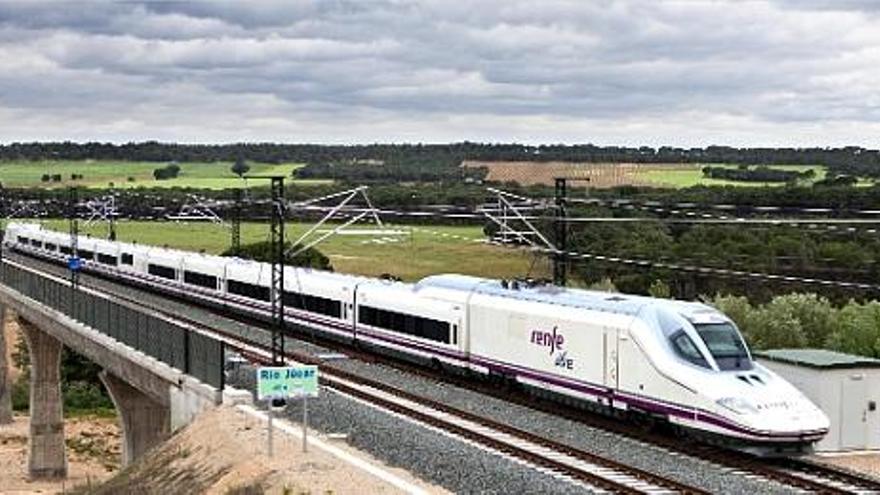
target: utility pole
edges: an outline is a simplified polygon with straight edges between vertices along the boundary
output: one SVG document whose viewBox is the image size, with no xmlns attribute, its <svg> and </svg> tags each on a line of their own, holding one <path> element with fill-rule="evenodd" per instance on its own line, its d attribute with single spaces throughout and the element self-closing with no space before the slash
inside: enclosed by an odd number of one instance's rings
<svg viewBox="0 0 880 495">
<path fill-rule="evenodd" d="M 567 284 L 567 273 L 568 227 L 566 219 L 567 178 L 555 178 L 555 214 L 554 231 L 555 235 L 554 244 L 556 249 L 553 255 L 553 281 L 555 285 L 563 287 Z"/>
<path fill-rule="evenodd" d="M 271 184 L 270 247 L 271 281 L 270 297 L 272 326 L 272 360 L 274 366 L 283 366 L 284 362 L 285 304 L 283 295 L 284 289 L 284 265 L 285 251 L 284 247 L 286 208 L 284 193 L 284 176 L 265 175 L 243 176 L 247 179 L 269 179 Z"/>
<path fill-rule="evenodd" d="M 111 242 L 115 242 L 117 238 L 116 227 L 116 215 L 117 211 L 116 206 L 116 197 L 112 190 L 111 195 L 109 199 L 110 203 L 109 220 L 109 233 L 108 238 Z"/>
<path fill-rule="evenodd" d="M 70 247 L 70 256 L 68 259 L 68 266 L 70 274 L 71 289 L 76 290 L 79 284 L 79 272 L 78 239 L 79 235 L 78 214 L 78 189 L 74 186 L 69 189 L 68 219 L 69 221 Z"/>
<path fill-rule="evenodd" d="M 271 183 L 272 211 L 270 227 L 271 247 L 271 278 L 272 288 L 270 296 L 271 300 L 273 325 L 272 344 L 272 351 L 273 365 L 284 365 L 284 340 L 285 321 L 284 317 L 285 307 L 283 294 L 284 288 L 284 228 L 285 214 L 284 191 L 284 176 L 270 176 Z"/>
<path fill-rule="evenodd" d="M 241 226 L 242 204 L 243 190 L 238 187 L 235 191 L 235 195 L 231 219 L 231 250 L 234 256 L 238 256 L 241 248 Z"/>
</svg>

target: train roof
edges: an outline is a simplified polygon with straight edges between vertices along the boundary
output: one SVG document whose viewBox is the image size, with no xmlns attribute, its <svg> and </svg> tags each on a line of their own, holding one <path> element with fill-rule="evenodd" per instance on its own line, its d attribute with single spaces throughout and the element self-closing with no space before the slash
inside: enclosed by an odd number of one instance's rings
<svg viewBox="0 0 880 495">
<path fill-rule="evenodd" d="M 699 303 L 599 291 L 565 288 L 549 285 L 530 286 L 520 282 L 515 289 L 513 283 L 503 284 L 501 280 L 456 274 L 445 274 L 429 276 L 414 284 L 387 281 L 374 278 L 299 267 L 286 267 L 297 271 L 301 271 L 338 283 L 351 283 L 366 282 L 375 287 L 393 287 L 409 289 L 415 292 L 424 292 L 426 296 L 441 299 L 464 299 L 469 293 L 475 293 L 520 300 L 546 303 L 579 308 L 633 315 L 638 314 L 645 306 L 662 307 L 676 312 L 693 322 L 716 321 L 721 313 L 709 306 Z M 144 249 L 178 255 L 194 255 L 192 252 L 154 246 L 126 243 L 118 243 L 136 249 Z M 202 253 L 205 258 L 216 258 L 242 265 L 259 265 L 260 262 L 233 257 L 222 257 Z M 38 224 L 16 224 L 28 230 L 42 230 L 60 235 L 61 233 L 44 229 Z"/>
<path fill-rule="evenodd" d="M 415 285 L 416 291 L 435 289 L 454 291 L 470 292 L 513 299 L 546 303 L 594 310 L 636 315 L 647 305 L 667 307 L 692 321 L 700 321 L 710 315 L 714 317 L 720 313 L 706 304 L 608 292 L 566 288 L 549 285 L 528 286 L 519 282 L 519 289 L 514 289 L 511 283 L 504 285 L 501 280 L 497 280 L 457 274 L 444 274 L 426 277 Z"/>
</svg>

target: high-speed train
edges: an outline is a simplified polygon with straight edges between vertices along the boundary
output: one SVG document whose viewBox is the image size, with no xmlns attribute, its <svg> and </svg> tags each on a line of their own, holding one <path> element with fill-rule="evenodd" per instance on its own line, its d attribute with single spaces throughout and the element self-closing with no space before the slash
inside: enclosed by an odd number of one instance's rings
<svg viewBox="0 0 880 495">
<path fill-rule="evenodd" d="M 459 275 L 435 275 L 413 284 L 285 266 L 283 297 L 288 321 L 307 326 L 322 334 L 413 360 L 518 382 L 560 398 L 560 408 L 573 401 L 620 416 L 635 416 L 669 423 L 688 432 L 752 452 L 787 455 L 806 452 L 829 430 L 829 418 L 792 385 L 754 361 L 733 321 L 712 307 L 699 303 L 545 286 L 538 286 Z M 221 304 L 225 307 L 264 316 L 270 309 L 270 264 L 148 246 L 80 237 L 77 249 L 85 270 Z M 64 263 L 71 251 L 69 235 L 30 224 L 10 223 L 3 241 L 8 248 Z"/>
</svg>

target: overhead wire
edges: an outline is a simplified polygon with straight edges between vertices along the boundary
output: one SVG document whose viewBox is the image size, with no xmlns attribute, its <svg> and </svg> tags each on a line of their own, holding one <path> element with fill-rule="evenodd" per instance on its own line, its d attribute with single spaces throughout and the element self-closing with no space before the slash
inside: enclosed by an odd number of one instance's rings
<svg viewBox="0 0 880 495">
<path fill-rule="evenodd" d="M 759 281 L 789 283 L 862 290 L 874 292 L 880 292 L 880 285 L 856 282 L 850 282 L 804 277 L 730 269 L 639 259 L 629 258 L 592 253 L 585 253 L 574 251 L 562 251 L 536 246 L 521 246 L 522 249 L 541 252 L 548 254 L 562 254 L 571 259 L 577 259 L 627 265 L 637 268 L 651 268 L 684 272 L 702 275 L 714 275 Z M 486 241 L 490 244 L 505 245 L 494 241 Z"/>
</svg>

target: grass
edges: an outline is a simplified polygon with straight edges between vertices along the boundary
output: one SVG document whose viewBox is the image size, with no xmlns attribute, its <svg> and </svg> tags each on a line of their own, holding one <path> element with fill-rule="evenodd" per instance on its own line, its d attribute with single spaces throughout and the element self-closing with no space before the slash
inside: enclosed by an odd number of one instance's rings
<svg viewBox="0 0 880 495">
<path fill-rule="evenodd" d="M 457 273 L 496 278 L 508 278 L 525 276 L 544 277 L 548 275 L 548 265 L 543 256 L 538 262 L 531 254 L 522 251 L 479 243 L 483 236 L 481 226 L 434 226 L 394 225 L 387 228 L 402 231 L 403 235 L 384 236 L 364 235 L 335 235 L 316 247 L 329 257 L 336 272 L 376 276 L 389 273 L 408 281 L 416 281 L 426 276 L 441 273 Z M 187 250 L 218 254 L 229 247 L 230 231 L 227 226 L 204 223 L 189 223 L 122 221 L 117 224 L 118 239 L 122 241 L 136 241 L 141 244 L 167 246 Z M 242 223 L 242 244 L 266 240 L 268 236 L 268 225 L 256 223 Z M 287 226 L 288 240 L 293 241 L 312 225 L 290 222 Z M 106 236 L 107 226 L 98 224 L 88 227 L 80 226 L 82 232 L 102 237 Z M 67 231 L 66 220 L 47 220 L 44 225 L 55 230 Z"/>
<path fill-rule="evenodd" d="M 126 189 L 142 187 L 225 189 L 242 186 L 242 180 L 230 171 L 231 162 L 200 163 L 194 162 L 178 163 L 182 170 L 178 178 L 158 181 L 153 178 L 153 171 L 166 165 L 160 162 L 99 161 L 87 160 L 71 161 L 59 160 L 45 161 L 0 161 L 0 182 L 6 187 L 36 187 L 55 188 L 75 185 L 92 188 L 106 188 L 112 183 L 115 188 Z M 295 163 L 275 164 L 251 163 L 249 174 L 274 175 L 284 175 L 289 177 L 292 171 L 304 165 Z M 41 177 L 45 174 L 61 174 L 62 182 L 42 182 Z M 306 185 L 331 183 L 331 180 L 310 179 L 296 181 L 297 184 Z M 83 179 L 74 181 L 70 179 L 71 174 L 81 174 Z"/>
<path fill-rule="evenodd" d="M 685 188 L 697 185 L 714 186 L 762 187 L 779 187 L 786 184 L 782 182 L 756 182 L 734 181 L 706 178 L 701 171 L 704 165 L 696 164 L 667 169 L 650 169 L 637 173 L 640 178 L 660 186 L 679 188 Z M 826 173 L 826 167 L 819 165 L 771 165 L 770 168 L 783 170 L 804 171 L 812 169 L 815 173 L 815 181 L 823 179 Z M 722 166 L 736 169 L 737 165 L 716 165 L 711 166 Z M 865 185 L 871 185 L 870 181 Z"/>
</svg>

